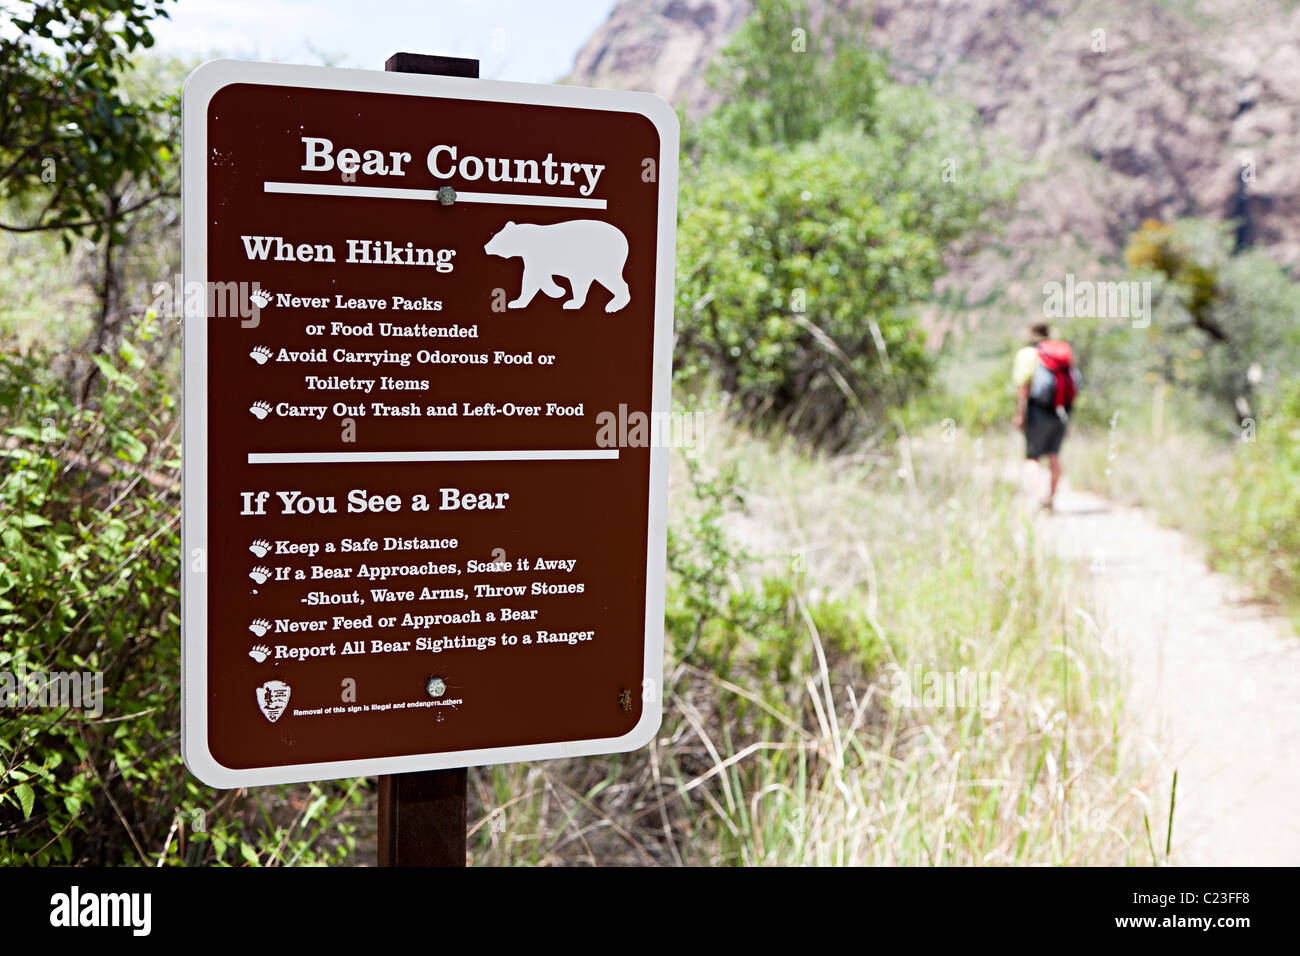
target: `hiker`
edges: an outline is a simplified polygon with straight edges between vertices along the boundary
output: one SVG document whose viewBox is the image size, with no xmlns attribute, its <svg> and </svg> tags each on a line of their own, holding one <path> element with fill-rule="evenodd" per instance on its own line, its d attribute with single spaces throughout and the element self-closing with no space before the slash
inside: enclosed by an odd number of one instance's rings
<svg viewBox="0 0 1300 956">
<path fill-rule="evenodd" d="M 1030 344 L 1018 351 L 1014 358 L 1012 379 L 1017 391 L 1017 408 L 1014 422 L 1016 429 L 1024 431 L 1026 442 L 1026 459 L 1038 465 L 1043 456 L 1047 456 L 1050 472 L 1049 492 L 1040 502 L 1042 508 L 1051 511 L 1061 474 L 1060 451 L 1069 420 L 1069 415 L 1079 384 L 1078 373 L 1073 363 L 1071 347 L 1068 342 L 1052 339 L 1050 325 L 1038 322 L 1028 329 Z"/>
</svg>

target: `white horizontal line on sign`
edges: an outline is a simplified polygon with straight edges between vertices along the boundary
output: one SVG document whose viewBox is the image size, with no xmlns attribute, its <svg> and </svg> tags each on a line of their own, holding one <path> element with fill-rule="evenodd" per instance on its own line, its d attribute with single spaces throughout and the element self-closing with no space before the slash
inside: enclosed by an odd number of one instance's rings
<svg viewBox="0 0 1300 956">
<path fill-rule="evenodd" d="M 425 201 L 438 201 L 438 190 L 423 189 L 264 181 L 264 192 L 310 195 L 321 195 L 369 198 L 410 199 Z M 504 193 L 456 191 L 455 202 L 487 203 L 517 205 L 606 209 L 607 201 L 603 199 L 588 199 L 572 197 L 555 197 Z"/>
<path fill-rule="evenodd" d="M 539 460 L 610 460 L 619 458 L 619 449 L 579 449 L 573 450 L 526 449 L 522 450 L 351 452 L 314 452 L 248 453 L 248 464 L 379 463 L 412 462 L 520 461 Z"/>
</svg>

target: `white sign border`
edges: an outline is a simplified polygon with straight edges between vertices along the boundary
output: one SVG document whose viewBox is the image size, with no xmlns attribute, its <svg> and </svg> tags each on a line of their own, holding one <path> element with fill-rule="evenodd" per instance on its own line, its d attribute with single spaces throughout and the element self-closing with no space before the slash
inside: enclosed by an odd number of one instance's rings
<svg viewBox="0 0 1300 956">
<path fill-rule="evenodd" d="M 642 700 L 642 718 L 628 734 L 618 737 L 392 757 L 235 769 L 219 764 L 208 748 L 207 572 L 194 570 L 195 550 L 207 548 L 207 315 L 185 317 L 183 333 L 182 602 L 182 757 L 189 771 L 202 782 L 221 789 L 625 752 L 639 749 L 653 739 L 662 719 L 668 464 L 668 449 L 652 445 L 650 455 L 643 679 L 651 682 L 653 701 Z M 636 113 L 652 121 L 660 137 L 658 164 L 659 195 L 653 349 L 652 412 L 669 413 L 678 174 L 679 122 L 669 103 L 654 94 L 413 74 L 214 59 L 198 67 L 185 81 L 182 98 L 183 130 L 182 171 L 183 244 L 182 271 L 186 283 L 207 281 L 207 117 L 210 100 L 230 84 L 256 84 L 425 96 Z"/>
</svg>

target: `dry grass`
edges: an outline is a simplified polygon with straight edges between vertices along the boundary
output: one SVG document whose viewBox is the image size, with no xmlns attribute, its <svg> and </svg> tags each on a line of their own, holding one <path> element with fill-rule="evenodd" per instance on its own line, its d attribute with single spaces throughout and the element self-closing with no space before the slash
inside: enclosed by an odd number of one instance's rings
<svg viewBox="0 0 1300 956">
<path fill-rule="evenodd" d="M 1120 412 L 1108 430 L 1080 430 L 1071 435 L 1064 449 L 1063 462 L 1074 485 L 1094 491 L 1122 503 L 1147 508 L 1164 524 L 1181 528 L 1204 540 L 1210 529 L 1209 503 L 1234 495 L 1231 446 L 1188 428 L 1164 429 L 1156 436 L 1148 420 Z"/>
<path fill-rule="evenodd" d="M 471 851 L 474 864 L 575 865 L 1102 864 L 1151 862 L 1142 822 L 1148 781 L 1120 726 L 1122 688 L 1101 644 L 1082 588 L 1070 570 L 1048 557 L 1021 505 L 969 442 L 915 439 L 906 450 L 821 460 L 714 420 L 697 453 L 705 472 L 735 462 L 744 478 L 744 503 L 724 524 L 757 559 L 738 563 L 732 588 L 755 587 L 759 577 L 785 577 L 802 623 L 787 673 L 764 669 L 737 652 L 721 662 L 669 635 L 664 723 L 655 743 L 636 754 L 471 770 Z M 826 599 L 850 603 L 880 652 L 868 657 L 822 638 L 813 611 Z M 954 684 L 927 697 L 924 674 L 952 675 L 955 682 L 983 679 L 988 693 L 975 702 Z M 783 632 L 760 627 L 739 637 L 738 648 L 761 648 Z M 680 454 L 673 469 L 675 507 L 691 499 Z M 905 676 L 923 683 L 909 700 Z"/>
</svg>

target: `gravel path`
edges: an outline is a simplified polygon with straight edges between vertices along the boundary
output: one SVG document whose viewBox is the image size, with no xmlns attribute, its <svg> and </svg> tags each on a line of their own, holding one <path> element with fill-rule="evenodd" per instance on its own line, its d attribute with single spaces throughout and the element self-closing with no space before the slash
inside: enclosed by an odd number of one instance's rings
<svg viewBox="0 0 1300 956">
<path fill-rule="evenodd" d="M 1153 795 L 1152 829 L 1160 820 L 1158 850 L 1162 850 L 1170 781 L 1176 768 L 1178 777 L 1171 863 L 1182 865 L 1300 865 L 1300 641 L 1287 621 L 1270 608 L 1244 601 L 1241 587 L 1224 575 L 1210 571 L 1187 536 L 1158 525 L 1139 509 L 1117 506 L 1103 498 L 1062 487 L 1054 514 L 1041 517 L 1061 556 L 1088 563 L 1107 637 L 1130 678 L 1129 710 L 1152 747 L 1160 770 L 1161 791 Z"/>
</svg>

